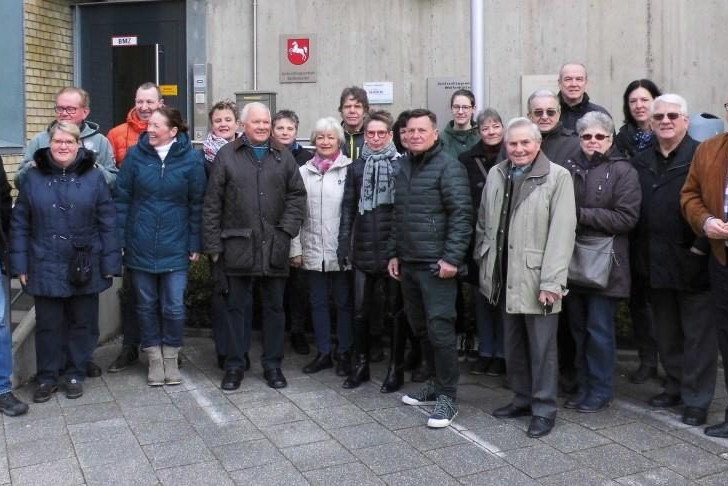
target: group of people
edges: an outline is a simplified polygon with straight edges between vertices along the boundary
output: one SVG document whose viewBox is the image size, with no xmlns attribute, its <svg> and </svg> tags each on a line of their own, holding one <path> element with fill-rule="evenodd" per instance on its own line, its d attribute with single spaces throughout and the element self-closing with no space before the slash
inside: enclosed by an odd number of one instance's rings
<svg viewBox="0 0 728 486">
<path fill-rule="evenodd" d="M 38 384 L 33 401 L 44 402 L 57 390 L 61 373 L 67 397 L 81 397 L 84 378 L 102 373 L 91 358 L 98 339 L 98 295 L 124 267 L 125 292 L 134 312 L 125 316 L 123 349 L 108 371 L 119 372 L 138 360 L 140 347 L 147 357 L 149 386 L 174 385 L 183 381 L 178 366 L 185 316 L 184 295 L 189 264 L 208 255 L 215 288 L 211 305 L 218 364 L 224 371 L 222 390 L 238 390 L 248 368 L 255 297 L 261 301 L 263 340 L 261 362 L 267 384 L 274 389 L 288 385 L 282 369 L 287 316 L 294 350 L 309 352 L 303 328 L 309 310 L 317 353 L 302 371 L 309 374 L 332 368 L 349 389 L 369 380 L 373 332 L 384 327 L 390 334 L 390 363 L 380 391 L 390 393 L 402 387 L 405 369 L 415 369 L 412 381 L 427 381 L 422 389 L 401 398 L 408 405 L 434 405 L 427 426 L 446 427 L 456 418 L 460 366 L 457 345 L 461 321 L 474 318 L 478 347 L 471 374 L 507 375 L 513 400 L 492 412 L 497 417 L 531 416 L 527 436 L 542 437 L 554 428 L 559 388 L 570 395 L 562 406 L 587 414 L 605 410 L 614 398 L 615 318 L 619 301 L 628 298 L 641 363 L 629 379 L 640 384 L 656 376 L 658 356 L 666 375 L 664 391 L 648 401 L 652 407 L 683 406 L 683 423 L 704 425 L 715 387 L 718 349 L 728 358 L 728 328 L 723 329 L 727 308 L 719 293 L 728 287 L 726 243 L 728 139 L 722 134 L 700 144 L 688 135 L 687 102 L 677 94 L 663 94 L 651 80 L 635 80 L 624 90 L 624 125 L 617 131 L 609 112 L 589 99 L 587 69 L 571 62 L 560 69 L 558 94 L 541 88 L 528 96 L 526 116 L 504 121 L 494 108 L 477 111 L 473 92 L 458 89 L 451 97 L 452 120 L 440 134 L 433 111 L 410 109 L 395 118 L 384 110 L 370 110 L 365 90 L 349 87 L 340 96 L 341 121 L 327 116 L 313 123 L 310 152 L 297 142 L 299 116 L 287 109 L 272 115 L 264 104 L 219 102 L 210 111 L 211 131 L 200 150 L 192 146 L 179 110 L 165 106 L 155 84 L 140 85 L 126 123 L 112 129 L 107 140 L 87 118 L 89 111 L 88 93 L 75 87 L 61 90 L 56 101 L 56 122 L 32 140 L 15 182 L 19 191 L 10 226 L 10 271 L 36 299 Z M 3 385 L 0 402 L 4 413 L 19 414 L 28 409 Z M 727 421 L 707 428 L 706 434 L 728 438 Z M 3 204 L 3 222 L 9 219 L 9 204 Z M 412 359 L 404 358 L 408 340 Z"/>
</svg>

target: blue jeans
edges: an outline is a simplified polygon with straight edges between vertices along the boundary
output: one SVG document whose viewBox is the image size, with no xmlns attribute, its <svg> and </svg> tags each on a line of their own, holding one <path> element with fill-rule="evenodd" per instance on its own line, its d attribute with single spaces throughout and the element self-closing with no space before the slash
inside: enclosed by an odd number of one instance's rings
<svg viewBox="0 0 728 486">
<path fill-rule="evenodd" d="M 7 277 L 2 273 L 0 273 L 0 395 L 12 390 L 11 378 L 13 361 L 12 358 L 12 338 L 11 334 L 8 304 L 7 283 Z"/>
<path fill-rule="evenodd" d="M 579 391 L 604 399 L 611 399 L 613 395 L 613 379 L 615 368 L 616 353 L 615 342 L 615 325 L 614 321 L 618 302 L 616 298 L 593 295 L 586 293 L 572 292 L 565 301 L 566 309 L 571 330 L 576 346 L 576 360 Z"/>
<path fill-rule="evenodd" d="M 479 342 L 478 349 L 480 357 L 504 358 L 504 339 L 502 318 L 497 308 L 488 302 L 485 296 L 481 293 L 477 287 L 473 287 L 475 312 Z"/>
<path fill-rule="evenodd" d="M 134 270 L 132 274 L 132 279 L 136 298 L 137 316 L 141 332 L 141 349 L 165 345 L 172 347 L 181 347 L 183 331 L 186 319 L 184 297 L 187 281 L 187 270 L 182 270 L 157 274 Z"/>
<path fill-rule="evenodd" d="M 306 277 L 308 282 L 313 325 L 317 344 L 318 352 L 324 354 L 331 353 L 331 321 L 329 309 L 329 292 L 332 292 L 336 308 L 336 322 L 338 342 L 337 353 L 349 352 L 351 348 L 353 331 L 352 324 L 351 272 L 342 271 L 328 272 L 306 270 Z"/>
</svg>

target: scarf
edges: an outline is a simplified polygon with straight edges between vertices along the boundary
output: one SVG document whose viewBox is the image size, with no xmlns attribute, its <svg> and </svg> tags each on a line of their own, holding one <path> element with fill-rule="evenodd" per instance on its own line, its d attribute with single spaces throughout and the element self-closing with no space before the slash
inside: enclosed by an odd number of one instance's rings
<svg viewBox="0 0 728 486">
<path fill-rule="evenodd" d="M 634 140 L 637 152 L 639 152 L 651 145 L 653 138 L 653 131 L 644 131 L 638 127 L 635 132 L 633 140 Z"/>
<path fill-rule="evenodd" d="M 228 143 L 228 141 L 221 137 L 217 136 L 210 132 L 207 136 L 203 142 L 203 149 L 205 158 L 208 162 L 212 162 L 215 158 L 216 154 L 221 147 Z"/>
<path fill-rule="evenodd" d="M 383 204 L 393 204 L 395 192 L 395 184 L 394 169 L 392 165 L 392 161 L 397 156 L 397 152 L 394 143 L 390 141 L 388 145 L 378 152 L 372 152 L 368 145 L 364 144 L 361 157 L 365 160 L 363 175 L 363 181 L 359 203 L 359 213 L 362 214 L 366 211 L 372 210 Z"/>
<path fill-rule="evenodd" d="M 328 171 L 338 158 L 342 151 L 338 151 L 331 157 L 321 157 L 317 152 L 314 156 L 312 160 L 313 165 L 323 174 L 324 174 Z"/>
<path fill-rule="evenodd" d="M 249 146 L 252 148 L 257 160 L 262 161 L 264 157 L 270 146 L 269 144 L 269 140 L 267 140 L 261 144 L 257 145 L 253 144 L 245 134 L 243 133 L 241 137 L 244 144 Z"/>
</svg>

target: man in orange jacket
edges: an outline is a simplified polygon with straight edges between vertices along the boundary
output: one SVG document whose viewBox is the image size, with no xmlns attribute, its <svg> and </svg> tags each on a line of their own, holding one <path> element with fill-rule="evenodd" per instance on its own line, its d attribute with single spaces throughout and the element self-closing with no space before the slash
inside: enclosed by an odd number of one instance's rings
<svg viewBox="0 0 728 486">
<path fill-rule="evenodd" d="M 116 126 L 109 131 L 108 138 L 114 153 L 117 167 L 121 167 L 128 148 L 136 144 L 141 133 L 146 132 L 149 118 L 155 110 L 164 104 L 158 86 L 150 81 L 138 86 L 135 97 L 135 106 L 129 111 L 126 122 Z M 138 360 L 140 337 L 140 331 L 136 316 L 136 301 L 131 283 L 131 273 L 130 269 L 124 269 L 123 293 L 125 297 L 122 320 L 123 339 L 121 352 L 108 368 L 111 373 L 122 371 Z"/>
<path fill-rule="evenodd" d="M 136 92 L 135 101 L 135 106 L 129 112 L 127 116 L 126 122 L 116 126 L 109 131 L 108 136 L 109 141 L 113 149 L 117 167 L 121 167 L 124 158 L 128 148 L 136 144 L 141 133 L 146 132 L 148 119 L 155 110 L 164 104 L 161 94 L 157 85 L 151 82 L 146 82 L 139 86 Z"/>
</svg>

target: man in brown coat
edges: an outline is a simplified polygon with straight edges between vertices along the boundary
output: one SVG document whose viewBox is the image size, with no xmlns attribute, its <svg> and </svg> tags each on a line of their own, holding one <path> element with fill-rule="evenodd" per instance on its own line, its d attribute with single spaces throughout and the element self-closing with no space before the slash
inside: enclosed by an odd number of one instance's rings
<svg viewBox="0 0 728 486">
<path fill-rule="evenodd" d="M 711 321 L 715 323 L 719 349 L 724 363 L 728 362 L 728 294 L 728 257 L 726 248 L 728 244 L 728 225 L 726 221 L 728 213 L 728 188 L 727 184 L 728 162 L 728 134 L 724 133 L 711 138 L 700 144 L 694 155 L 690 170 L 681 192 L 681 207 L 684 215 L 696 234 L 708 236 L 710 242 L 711 254 L 709 270 L 714 317 Z M 728 410 L 726 410 L 725 420 L 721 423 L 706 428 L 705 433 L 710 436 L 728 438 Z M 728 375 L 725 381 L 728 385 Z M 728 102 L 725 106 L 728 111 Z"/>
</svg>

